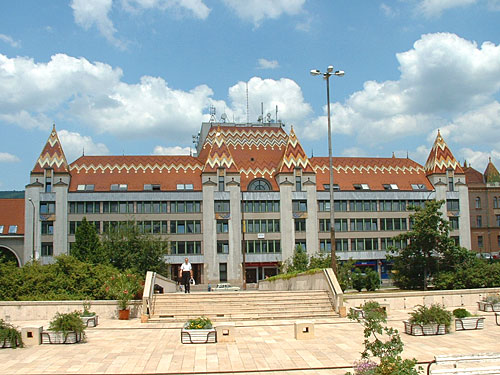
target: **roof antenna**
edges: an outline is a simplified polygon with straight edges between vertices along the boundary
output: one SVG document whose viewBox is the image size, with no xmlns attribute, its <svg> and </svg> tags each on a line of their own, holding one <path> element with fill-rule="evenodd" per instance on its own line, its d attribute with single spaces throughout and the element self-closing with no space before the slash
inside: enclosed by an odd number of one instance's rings
<svg viewBox="0 0 500 375">
<path fill-rule="evenodd" d="M 407 159 L 409 159 L 409 153 L 407 149 Z"/>
<path fill-rule="evenodd" d="M 314 151 L 312 148 L 311 153 L 311 157 L 314 157 Z"/>
<path fill-rule="evenodd" d="M 216 110 L 215 106 L 211 105 L 210 108 L 210 118 L 209 122 L 212 123 L 216 122 Z"/>
<path fill-rule="evenodd" d="M 84 150 L 84 146 L 82 149 L 82 156 L 85 156 Z"/>
</svg>

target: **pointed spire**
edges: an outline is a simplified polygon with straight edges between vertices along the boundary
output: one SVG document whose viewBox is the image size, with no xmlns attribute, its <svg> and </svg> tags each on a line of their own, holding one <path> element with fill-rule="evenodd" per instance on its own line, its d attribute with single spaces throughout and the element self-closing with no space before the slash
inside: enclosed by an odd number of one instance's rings
<svg viewBox="0 0 500 375">
<path fill-rule="evenodd" d="M 296 168 L 302 168 L 303 172 L 313 172 L 312 167 L 304 151 L 297 138 L 292 125 L 290 132 L 287 143 L 279 169 L 279 173 L 291 173 Z"/>
<path fill-rule="evenodd" d="M 451 168 L 457 173 L 464 174 L 463 169 L 455 158 L 441 135 L 440 130 L 438 130 L 438 133 L 426 163 L 425 166 L 425 170 L 427 175 L 434 174 L 445 174 L 447 169 Z"/>
<path fill-rule="evenodd" d="M 210 149 L 204 168 L 203 172 L 215 172 L 219 168 L 225 168 L 227 172 L 231 172 L 235 173 L 239 172 L 239 171 L 229 149 L 224 141 L 224 137 L 221 131 L 220 125 L 218 125 L 216 131 L 215 139 Z"/>
<path fill-rule="evenodd" d="M 395 158 L 395 153 L 393 150 L 392 154 L 392 158 Z"/>
<path fill-rule="evenodd" d="M 486 183 L 496 182 L 500 182 L 500 174 L 492 162 L 490 156 L 488 164 L 485 170 L 484 175 Z"/>
<path fill-rule="evenodd" d="M 61 144 L 56 131 L 55 124 L 54 124 L 50 135 L 31 173 L 43 173 L 46 168 L 53 169 L 55 173 L 69 172 L 69 167 Z"/>
</svg>

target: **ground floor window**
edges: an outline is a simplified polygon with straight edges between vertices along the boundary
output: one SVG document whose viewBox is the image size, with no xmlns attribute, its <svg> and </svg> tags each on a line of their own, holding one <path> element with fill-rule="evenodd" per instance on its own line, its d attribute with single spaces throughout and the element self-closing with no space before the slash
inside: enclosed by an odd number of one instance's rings
<svg viewBox="0 0 500 375">
<path fill-rule="evenodd" d="M 219 263 L 219 280 L 222 282 L 227 282 L 227 263 Z"/>
<path fill-rule="evenodd" d="M 53 256 L 53 243 L 47 243 L 45 242 L 41 244 L 41 256 Z"/>
</svg>

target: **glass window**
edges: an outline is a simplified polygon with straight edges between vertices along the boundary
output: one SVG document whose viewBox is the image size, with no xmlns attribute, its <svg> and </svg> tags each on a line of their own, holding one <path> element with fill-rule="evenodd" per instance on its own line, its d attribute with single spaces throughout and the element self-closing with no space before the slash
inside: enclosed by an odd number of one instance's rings
<svg viewBox="0 0 500 375">
<path fill-rule="evenodd" d="M 271 185 L 267 180 L 259 178 L 254 180 L 249 183 L 248 187 L 248 191 L 270 191 L 271 189 Z"/>
<path fill-rule="evenodd" d="M 294 219 L 295 227 L 295 232 L 305 232 L 306 230 L 306 219 Z"/>
<path fill-rule="evenodd" d="M 225 189 L 225 187 L 224 176 L 219 176 L 218 181 L 218 190 L 220 191 L 224 191 Z"/>
<path fill-rule="evenodd" d="M 480 215 L 479 214 L 476 218 L 476 227 L 480 228 L 481 226 L 482 228 L 482 216 Z"/>
<path fill-rule="evenodd" d="M 459 200 L 457 199 L 451 199 L 447 200 L 447 211 L 459 211 Z"/>
<path fill-rule="evenodd" d="M 8 233 L 11 234 L 16 234 L 17 232 L 18 226 L 16 225 L 11 225 L 10 224 Z"/>
<path fill-rule="evenodd" d="M 448 185 L 449 191 L 454 191 L 454 182 L 453 177 L 448 177 Z"/>
<path fill-rule="evenodd" d="M 52 235 L 53 233 L 53 222 L 51 221 L 42 221 L 42 223 L 41 230 L 43 235 Z"/>
<path fill-rule="evenodd" d="M 500 215 L 496 215 L 496 226 L 500 227 Z"/>
<path fill-rule="evenodd" d="M 303 200 L 295 200 L 293 201 L 292 202 L 292 208 L 293 212 L 307 212 L 307 201 Z"/>
<path fill-rule="evenodd" d="M 219 281 L 222 282 L 227 282 L 227 263 L 219 263 Z"/>
<path fill-rule="evenodd" d="M 217 232 L 218 233 L 228 233 L 228 220 L 217 220 L 216 226 Z"/>
<path fill-rule="evenodd" d="M 228 254 L 229 252 L 229 246 L 228 241 L 217 241 L 217 253 L 220 254 Z"/>
<path fill-rule="evenodd" d="M 55 202 L 40 202 L 40 214 L 54 214 L 55 212 Z M 80 213 L 83 213 L 83 201 L 82 204 L 82 212 Z"/>
<path fill-rule="evenodd" d="M 321 239 L 320 242 L 320 251 L 323 252 L 331 252 L 331 243 L 330 239 Z"/>
<path fill-rule="evenodd" d="M 376 212 L 377 210 L 377 201 L 373 200 L 357 200 L 355 201 L 349 201 L 349 205 L 350 211 L 357 212 Z"/>
<path fill-rule="evenodd" d="M 301 176 L 296 176 L 295 179 L 295 190 L 298 191 L 302 191 L 302 187 Z"/>
<path fill-rule="evenodd" d="M 481 207 L 481 201 L 480 197 L 476 197 L 475 200 L 475 207 L 476 209 L 480 209 Z"/>
<path fill-rule="evenodd" d="M 230 212 L 230 202 L 228 201 L 216 201 L 214 202 L 215 206 L 215 212 L 218 213 L 225 213 Z"/>
<path fill-rule="evenodd" d="M 45 242 L 41 244 L 41 256 L 53 256 L 53 245 L 54 244 Z"/>
<path fill-rule="evenodd" d="M 459 228 L 459 218 L 457 217 L 451 217 L 449 218 L 450 224 L 450 226 L 452 230 L 458 230 Z"/>
<path fill-rule="evenodd" d="M 336 251 L 348 251 L 348 239 L 336 239 L 335 241 L 336 247 Z"/>
<path fill-rule="evenodd" d="M 494 197 L 493 200 L 493 207 L 495 208 L 499 208 L 499 204 L 500 198 L 498 197 Z"/>
<path fill-rule="evenodd" d="M 351 222 L 350 229 L 352 231 L 377 231 L 377 219 L 350 219 L 350 224 Z"/>
<path fill-rule="evenodd" d="M 483 236 L 478 236 L 478 246 L 479 248 L 483 248 L 484 244 L 483 240 Z"/>
</svg>

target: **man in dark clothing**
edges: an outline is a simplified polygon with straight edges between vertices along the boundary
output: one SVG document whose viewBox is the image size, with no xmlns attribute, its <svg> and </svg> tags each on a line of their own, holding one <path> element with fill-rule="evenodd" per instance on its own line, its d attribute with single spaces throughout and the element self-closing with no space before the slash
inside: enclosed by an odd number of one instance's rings
<svg viewBox="0 0 500 375">
<path fill-rule="evenodd" d="M 185 258 L 185 262 L 181 265 L 179 273 L 182 280 L 182 285 L 184 285 L 184 289 L 185 293 L 190 293 L 190 281 L 192 277 L 193 279 L 193 272 L 191 264 L 189 262 L 188 258 Z"/>
</svg>

